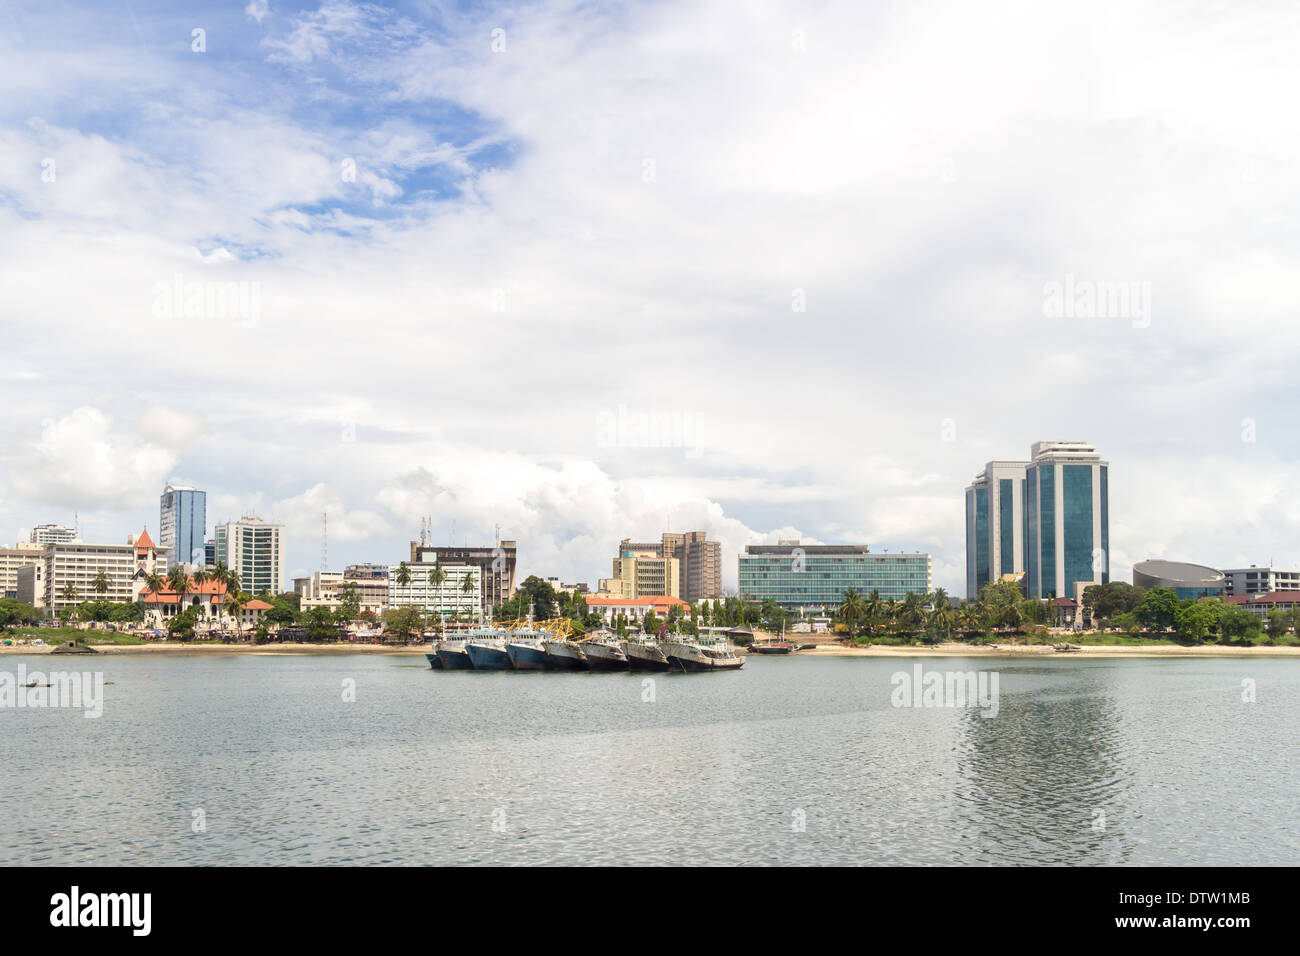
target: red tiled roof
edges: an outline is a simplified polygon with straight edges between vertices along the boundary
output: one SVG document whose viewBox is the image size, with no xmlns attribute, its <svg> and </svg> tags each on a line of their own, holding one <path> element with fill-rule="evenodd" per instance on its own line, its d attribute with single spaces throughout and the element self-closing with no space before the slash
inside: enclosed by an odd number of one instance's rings
<svg viewBox="0 0 1300 956">
<path fill-rule="evenodd" d="M 255 598 L 247 601 L 243 606 L 245 610 L 256 610 L 263 611 L 271 609 L 273 605 Z"/>
<path fill-rule="evenodd" d="M 1073 599 L 1061 597 L 1054 599 L 1053 604 L 1058 607 L 1077 607 L 1076 603 Z"/>
<path fill-rule="evenodd" d="M 1260 603 L 1289 604 L 1300 603 L 1300 591 L 1275 591 L 1273 592 L 1261 593 L 1253 595 L 1249 598 L 1250 603 Z"/>
<path fill-rule="evenodd" d="M 673 596 L 648 596 L 634 599 L 587 596 L 586 601 L 589 606 L 668 606 L 679 605 L 686 606 L 687 602 Z"/>
<path fill-rule="evenodd" d="M 224 583 L 211 581 L 205 581 L 201 586 L 195 584 L 194 579 L 190 578 L 186 598 L 198 596 L 202 597 L 211 595 L 214 603 L 222 603 L 227 589 Z M 176 592 L 169 587 L 165 585 L 160 591 L 156 592 L 146 589 L 143 593 L 142 602 L 147 603 L 176 603 L 178 599 Z"/>
<path fill-rule="evenodd" d="M 150 537 L 146 529 L 144 529 L 139 537 L 136 538 L 134 545 L 137 550 L 156 550 L 156 546 Z"/>
</svg>

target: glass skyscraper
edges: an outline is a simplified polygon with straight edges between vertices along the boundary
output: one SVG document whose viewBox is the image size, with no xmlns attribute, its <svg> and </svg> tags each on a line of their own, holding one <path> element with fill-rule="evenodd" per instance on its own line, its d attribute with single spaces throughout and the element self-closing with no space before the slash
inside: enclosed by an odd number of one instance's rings
<svg viewBox="0 0 1300 956">
<path fill-rule="evenodd" d="M 991 461 L 966 490 L 967 550 L 967 598 L 975 599 L 984 585 L 1006 574 L 1024 575 L 1025 592 L 1032 598 L 1078 597 L 1077 585 L 1109 582 L 1108 465 L 1088 442 L 1044 441 L 1032 445 L 1030 462 Z"/>
<path fill-rule="evenodd" d="M 174 487 L 168 484 L 160 497 L 159 556 L 170 567 L 179 563 L 204 566 L 206 562 L 206 492 L 187 487 Z"/>
</svg>

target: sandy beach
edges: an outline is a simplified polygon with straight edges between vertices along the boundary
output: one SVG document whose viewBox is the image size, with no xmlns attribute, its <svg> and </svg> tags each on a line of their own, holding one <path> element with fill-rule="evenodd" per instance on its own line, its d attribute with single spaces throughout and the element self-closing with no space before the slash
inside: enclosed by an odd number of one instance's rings
<svg viewBox="0 0 1300 956">
<path fill-rule="evenodd" d="M 1057 652 L 1052 645 L 972 645 L 956 643 L 941 643 L 936 645 L 907 647 L 879 646 L 852 648 L 829 644 L 796 653 L 821 657 L 841 656 L 846 657 L 1049 657 L 1055 659 L 1107 658 L 1222 658 L 1286 657 L 1300 658 L 1300 646 L 1264 646 L 1242 647 L 1207 645 L 1190 647 L 1178 645 L 1126 646 L 1083 646 L 1069 653 Z"/>
<path fill-rule="evenodd" d="M 270 643 L 257 645 L 158 642 L 138 645 L 92 645 L 99 655 L 58 655 L 69 660 L 102 655 L 120 655 L 163 654 L 167 655 L 244 654 L 265 656 L 339 654 L 422 655 L 427 652 L 427 645 L 392 646 L 371 644 L 318 644 Z M 49 655 L 54 646 L 27 646 L 0 646 L 0 655 Z"/>
</svg>

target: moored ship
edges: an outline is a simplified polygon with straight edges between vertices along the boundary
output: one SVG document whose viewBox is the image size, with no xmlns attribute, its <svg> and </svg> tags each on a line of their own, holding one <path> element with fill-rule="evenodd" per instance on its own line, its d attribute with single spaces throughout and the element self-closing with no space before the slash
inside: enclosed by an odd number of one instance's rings
<svg viewBox="0 0 1300 956">
<path fill-rule="evenodd" d="M 512 670 L 512 663 L 506 649 L 507 631 L 503 628 L 480 628 L 470 633 L 465 642 L 465 649 L 475 670 Z"/>
<path fill-rule="evenodd" d="M 743 657 L 739 656 L 728 643 L 700 643 L 668 640 L 661 644 L 671 669 L 680 669 L 684 671 L 740 670 L 744 663 Z"/>
<path fill-rule="evenodd" d="M 661 671 L 669 669 L 670 665 L 667 657 L 662 649 L 658 644 L 647 641 L 628 640 L 623 643 L 622 647 L 630 668 L 634 670 L 650 670 Z"/>
<path fill-rule="evenodd" d="M 504 645 L 511 665 L 516 670 L 550 670 L 550 663 L 542 643 L 549 636 L 546 631 L 529 627 L 512 627 Z"/>
<path fill-rule="evenodd" d="M 580 670 L 587 669 L 588 665 L 582 646 L 573 641 L 561 639 L 549 639 L 541 642 L 551 668 L 562 670 Z"/>
<path fill-rule="evenodd" d="M 593 670 L 629 670 L 629 661 L 621 646 L 616 641 L 605 638 L 600 638 L 582 643 L 582 650 L 589 668 Z"/>
</svg>

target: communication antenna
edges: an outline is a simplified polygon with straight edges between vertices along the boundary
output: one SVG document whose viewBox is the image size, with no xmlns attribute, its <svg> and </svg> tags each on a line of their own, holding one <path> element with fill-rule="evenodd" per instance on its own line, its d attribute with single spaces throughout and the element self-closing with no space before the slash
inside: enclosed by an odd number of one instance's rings
<svg viewBox="0 0 1300 956">
<path fill-rule="evenodd" d="M 322 512 L 322 533 L 321 556 L 320 570 L 324 572 L 328 570 L 328 546 L 327 511 Z"/>
</svg>

